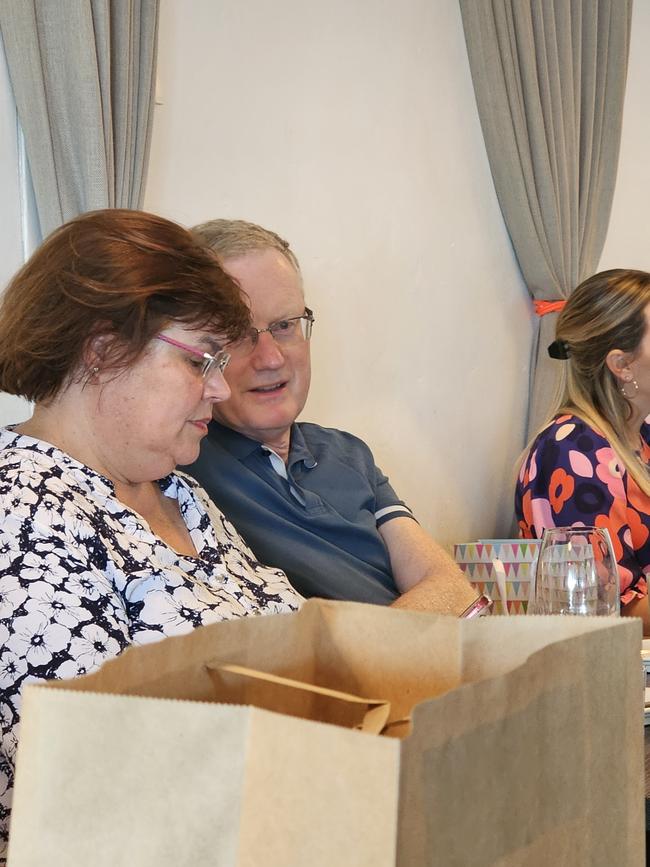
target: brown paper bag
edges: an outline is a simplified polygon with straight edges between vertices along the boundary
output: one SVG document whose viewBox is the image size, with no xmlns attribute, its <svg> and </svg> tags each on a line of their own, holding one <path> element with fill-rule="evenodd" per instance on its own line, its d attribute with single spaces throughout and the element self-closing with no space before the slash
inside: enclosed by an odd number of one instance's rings
<svg viewBox="0 0 650 867">
<path fill-rule="evenodd" d="M 25 688 L 9 855 L 9 867 L 113 865 L 217 865 L 245 867 L 379 867 L 383 865 L 634 865 L 643 863 L 643 706 L 639 622 L 614 618 L 485 618 L 471 622 L 373 606 L 311 600 L 296 614 L 228 621 L 128 652 L 87 677 Z M 380 709 L 388 736 L 378 736 L 354 729 L 372 709 Z M 256 696 L 270 710 L 226 702 L 249 702 Z"/>
</svg>

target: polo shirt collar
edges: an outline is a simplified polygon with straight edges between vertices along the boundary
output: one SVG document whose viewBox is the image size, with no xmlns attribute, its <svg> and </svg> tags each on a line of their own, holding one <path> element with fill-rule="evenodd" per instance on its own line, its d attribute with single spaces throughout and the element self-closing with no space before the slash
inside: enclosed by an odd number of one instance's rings
<svg viewBox="0 0 650 867">
<path fill-rule="evenodd" d="M 291 467 L 300 461 L 304 461 L 304 465 L 307 469 L 311 469 L 318 464 L 307 445 L 302 431 L 298 425 L 294 423 L 291 429 L 290 447 L 288 465 Z"/>
<path fill-rule="evenodd" d="M 213 420 L 208 424 L 208 439 L 213 438 L 234 457 L 239 460 L 245 459 L 255 451 L 260 448 L 261 443 L 235 431 Z"/>
<path fill-rule="evenodd" d="M 208 438 L 213 437 L 234 457 L 239 460 L 244 460 L 257 450 L 262 448 L 263 444 L 213 420 L 209 424 Z M 308 447 L 302 432 L 298 425 L 294 423 L 291 428 L 289 459 L 288 463 L 290 467 L 302 460 L 306 468 L 310 469 L 316 466 L 317 462 Z"/>
</svg>

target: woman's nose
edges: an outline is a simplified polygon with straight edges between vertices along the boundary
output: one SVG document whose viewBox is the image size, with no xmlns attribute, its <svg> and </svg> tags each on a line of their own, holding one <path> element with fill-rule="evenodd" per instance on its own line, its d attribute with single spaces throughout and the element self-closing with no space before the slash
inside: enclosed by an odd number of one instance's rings
<svg viewBox="0 0 650 867">
<path fill-rule="evenodd" d="M 226 380 L 222 371 L 217 368 L 209 372 L 204 381 L 204 392 L 206 399 L 216 402 L 227 400 L 230 396 L 231 390 Z"/>
</svg>

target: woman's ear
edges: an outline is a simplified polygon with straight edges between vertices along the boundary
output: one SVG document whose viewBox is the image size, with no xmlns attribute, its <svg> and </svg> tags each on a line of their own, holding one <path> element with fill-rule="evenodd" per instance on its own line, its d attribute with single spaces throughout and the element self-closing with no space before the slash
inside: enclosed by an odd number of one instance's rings
<svg viewBox="0 0 650 867">
<path fill-rule="evenodd" d="M 104 365 L 105 360 L 110 343 L 114 339 L 112 335 L 103 334 L 88 338 L 82 354 L 83 364 L 87 370 L 97 369 L 101 370 Z"/>
<path fill-rule="evenodd" d="M 613 349 L 607 355 L 605 360 L 608 368 L 617 379 L 622 382 L 631 382 L 634 377 L 630 365 L 632 358 L 630 354 L 618 349 Z"/>
</svg>

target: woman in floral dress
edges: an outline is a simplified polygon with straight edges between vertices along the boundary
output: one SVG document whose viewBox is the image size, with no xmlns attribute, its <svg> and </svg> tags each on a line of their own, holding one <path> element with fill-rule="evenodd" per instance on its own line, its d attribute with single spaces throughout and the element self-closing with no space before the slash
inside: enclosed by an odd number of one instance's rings
<svg viewBox="0 0 650 867">
<path fill-rule="evenodd" d="M 223 272 L 214 255 L 181 226 L 143 212 L 112 210 L 81 215 L 52 234 L 10 283 L 0 307 L 0 390 L 25 397 L 35 404 L 30 420 L 0 431 L 0 728 L 0 838 L 6 842 L 22 684 L 39 679 L 74 677 L 94 669 L 130 645 L 152 641 L 222 619 L 296 609 L 301 601 L 280 570 L 260 564 L 233 528 L 194 480 L 173 470 L 196 459 L 215 402 L 226 399 L 230 391 L 221 373 L 230 358 L 222 347 L 250 329 L 250 314 L 235 283 Z"/>
<path fill-rule="evenodd" d="M 565 364 L 564 393 L 551 420 L 534 439 L 520 468 L 515 497 L 515 507 L 522 537 L 541 537 L 544 529 L 552 526 L 591 525 L 609 529 L 619 569 L 622 614 L 643 617 L 645 634 L 650 634 L 647 577 L 650 565 L 650 427 L 645 421 L 650 411 L 650 273 L 619 269 L 596 274 L 577 287 L 557 319 L 556 340 L 549 346 L 549 355 Z"/>
</svg>

